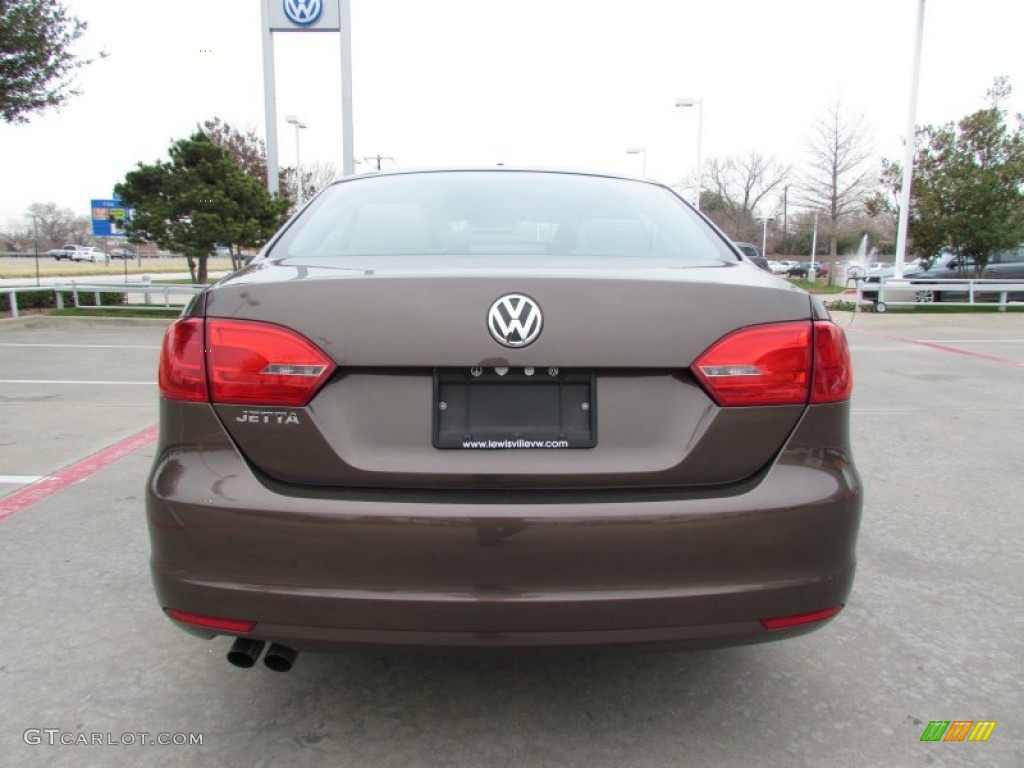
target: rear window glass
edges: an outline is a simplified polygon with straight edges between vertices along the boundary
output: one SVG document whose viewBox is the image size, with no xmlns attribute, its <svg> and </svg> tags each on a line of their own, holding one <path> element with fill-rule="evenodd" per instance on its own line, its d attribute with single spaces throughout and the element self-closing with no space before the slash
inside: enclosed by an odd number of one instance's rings
<svg viewBox="0 0 1024 768">
<path fill-rule="evenodd" d="M 722 239 L 668 189 L 644 182 L 576 174 L 503 171 L 471 171 L 403 174 L 355 179 L 336 184 L 325 190 L 291 226 L 269 253 L 270 258 L 302 261 L 348 257 L 463 255 L 483 256 L 546 255 L 648 259 L 699 262 L 738 260 Z"/>
</svg>

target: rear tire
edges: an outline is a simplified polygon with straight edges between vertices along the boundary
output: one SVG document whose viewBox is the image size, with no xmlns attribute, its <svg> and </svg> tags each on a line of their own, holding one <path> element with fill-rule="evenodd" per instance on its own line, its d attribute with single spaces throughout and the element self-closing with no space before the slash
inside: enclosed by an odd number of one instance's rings
<svg viewBox="0 0 1024 768">
<path fill-rule="evenodd" d="M 936 299 L 935 291 L 928 289 L 920 290 L 915 292 L 915 303 L 934 303 Z"/>
</svg>

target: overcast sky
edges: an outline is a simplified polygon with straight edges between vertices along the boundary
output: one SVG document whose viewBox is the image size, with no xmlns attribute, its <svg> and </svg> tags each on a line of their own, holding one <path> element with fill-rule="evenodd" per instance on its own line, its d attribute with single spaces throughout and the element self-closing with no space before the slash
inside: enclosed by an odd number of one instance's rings
<svg viewBox="0 0 1024 768">
<path fill-rule="evenodd" d="M 363 0 L 352 0 L 355 157 L 380 154 L 396 158 L 384 167 L 497 164 L 577 168 L 641 175 L 641 156 L 625 154 L 630 146 L 646 147 L 648 176 L 673 184 L 693 172 L 696 163 L 697 110 L 673 107 L 679 96 L 704 99 L 704 157 L 742 154 L 754 150 L 799 165 L 812 124 L 838 98 L 850 112 L 865 115 L 877 156 L 900 157 L 906 114 L 918 0 Z M 34 116 L 28 125 L 0 125 L 0 227 L 22 216 L 28 203 L 53 201 L 88 216 L 90 198 L 110 197 L 113 187 L 135 164 L 165 157 L 170 141 L 187 136 L 200 121 L 217 116 L 236 126 L 264 132 L 259 0 L 64 0 L 71 10 L 90 25 L 78 48 L 84 53 L 109 52 L 79 76 L 82 94 L 61 111 Z M 1024 111 L 1024 3 L 1019 0 L 928 0 L 918 124 L 952 121 L 985 105 L 985 92 L 996 75 L 1008 75 L 1017 90 L 1008 105 L 1012 113 Z M 295 163 L 295 135 L 283 116 L 294 112 L 310 126 L 302 134 L 302 159 L 341 162 L 339 59 L 336 34 L 275 34 L 282 165 Z"/>
</svg>

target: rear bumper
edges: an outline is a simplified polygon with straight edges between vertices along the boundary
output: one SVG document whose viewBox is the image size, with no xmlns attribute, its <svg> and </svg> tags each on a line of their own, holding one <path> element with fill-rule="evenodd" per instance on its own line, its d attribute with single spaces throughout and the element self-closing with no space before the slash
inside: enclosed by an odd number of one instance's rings
<svg viewBox="0 0 1024 768">
<path fill-rule="evenodd" d="M 764 630 L 760 619 L 804 613 L 846 603 L 852 585 L 861 503 L 860 483 L 844 446 L 821 446 L 840 405 L 811 408 L 775 465 L 741 488 L 684 494 L 667 491 L 603 492 L 358 492 L 280 493 L 255 475 L 226 438 L 211 412 L 207 441 L 178 446 L 163 439 L 147 489 L 153 577 L 159 604 L 205 616 L 256 621 L 251 636 L 306 650 L 409 646 L 506 647 L 655 645 L 702 646 L 758 642 L 807 632 L 820 624 L 778 631 Z M 183 629 L 206 637 L 210 631 L 182 624 Z"/>
</svg>

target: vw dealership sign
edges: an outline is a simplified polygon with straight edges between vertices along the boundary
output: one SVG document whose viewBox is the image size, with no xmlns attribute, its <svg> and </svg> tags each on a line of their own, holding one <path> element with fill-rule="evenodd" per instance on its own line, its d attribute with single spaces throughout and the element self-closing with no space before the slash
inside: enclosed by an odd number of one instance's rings
<svg viewBox="0 0 1024 768">
<path fill-rule="evenodd" d="M 263 0 L 268 25 L 271 31 L 340 31 L 340 16 L 337 0 Z"/>
<path fill-rule="evenodd" d="M 354 143 L 353 139 L 350 8 L 350 0 L 260 0 L 262 13 L 261 35 L 262 41 L 268 191 L 273 195 L 279 192 L 278 132 L 274 56 L 274 33 L 295 32 L 339 32 L 339 59 L 341 79 L 342 146 L 343 174 L 348 177 L 354 173 Z"/>
</svg>

